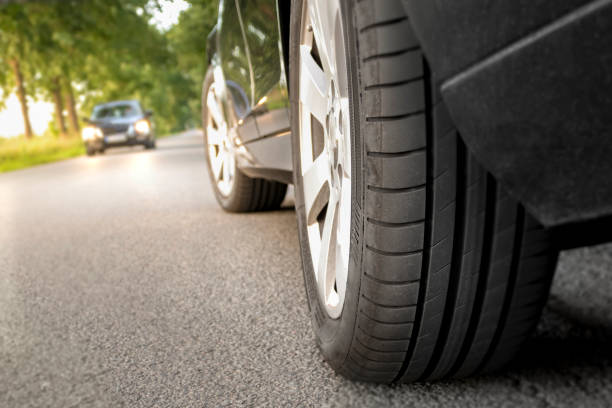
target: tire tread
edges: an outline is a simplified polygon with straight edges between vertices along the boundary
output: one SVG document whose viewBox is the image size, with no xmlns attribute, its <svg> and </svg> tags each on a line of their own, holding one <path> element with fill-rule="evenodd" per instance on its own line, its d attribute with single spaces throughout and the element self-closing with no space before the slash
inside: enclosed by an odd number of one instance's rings
<svg viewBox="0 0 612 408">
<path fill-rule="evenodd" d="M 548 236 L 476 161 L 464 145 L 440 96 L 430 85 L 433 80 L 400 0 L 362 0 L 355 4 L 355 20 L 360 56 L 359 76 L 362 88 L 361 132 L 365 145 L 364 255 L 358 311 L 353 341 L 341 372 L 354 379 L 378 382 L 409 382 L 468 375 L 497 369 L 510 359 L 537 321 L 547 294 L 556 260 Z"/>
</svg>

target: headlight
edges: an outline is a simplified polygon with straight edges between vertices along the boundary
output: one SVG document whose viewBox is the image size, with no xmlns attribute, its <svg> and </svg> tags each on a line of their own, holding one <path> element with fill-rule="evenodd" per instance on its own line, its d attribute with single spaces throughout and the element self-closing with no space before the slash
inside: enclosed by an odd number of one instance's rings
<svg viewBox="0 0 612 408">
<path fill-rule="evenodd" d="M 92 140 L 98 137 L 102 137 L 103 135 L 101 129 L 97 127 L 93 126 L 86 126 L 82 131 L 82 137 L 83 141 Z"/>
<path fill-rule="evenodd" d="M 150 125 L 148 121 L 144 119 L 138 121 L 134 124 L 134 128 L 136 132 L 142 134 L 146 134 L 150 132 Z"/>
</svg>

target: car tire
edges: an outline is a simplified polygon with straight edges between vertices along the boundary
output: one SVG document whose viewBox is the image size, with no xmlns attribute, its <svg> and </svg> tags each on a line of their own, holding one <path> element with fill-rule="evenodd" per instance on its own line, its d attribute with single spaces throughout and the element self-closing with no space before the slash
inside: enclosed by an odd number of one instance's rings
<svg viewBox="0 0 612 408">
<path fill-rule="evenodd" d="M 475 159 L 461 139 L 435 86 L 434 74 L 430 72 L 401 0 L 340 0 L 342 36 L 346 48 L 351 122 L 351 176 L 350 249 L 341 315 L 332 317 L 322 299 L 313 261 L 308 229 L 315 218 L 306 214 L 304 175 L 300 150 L 304 142 L 301 136 L 301 56 L 300 48 L 305 31 L 303 9 L 308 0 L 291 1 L 290 77 L 296 205 L 305 285 L 316 341 L 325 359 L 338 372 L 351 379 L 384 383 L 426 381 L 493 371 L 506 366 L 535 327 L 547 298 L 558 255 L 547 231 L 532 218 Z"/>
<path fill-rule="evenodd" d="M 202 116 L 204 133 L 204 143 L 206 151 L 208 171 L 216 199 L 223 209 L 229 212 L 247 212 L 271 210 L 278 209 L 283 201 L 287 191 L 287 185 L 283 183 L 257 178 L 248 177 L 238 168 L 234 158 L 232 163 L 233 173 L 230 187 L 225 190 L 220 189 L 221 182 L 216 177 L 211 164 L 212 160 L 211 156 L 212 152 L 209 142 L 209 132 L 214 129 L 208 129 L 207 123 L 209 119 L 209 110 L 207 102 L 209 91 L 214 82 L 212 70 L 209 70 L 205 78 L 203 88 Z"/>
<path fill-rule="evenodd" d="M 87 156 L 94 156 L 96 153 L 96 149 L 92 146 L 88 144 L 86 146 L 86 152 Z"/>
</svg>

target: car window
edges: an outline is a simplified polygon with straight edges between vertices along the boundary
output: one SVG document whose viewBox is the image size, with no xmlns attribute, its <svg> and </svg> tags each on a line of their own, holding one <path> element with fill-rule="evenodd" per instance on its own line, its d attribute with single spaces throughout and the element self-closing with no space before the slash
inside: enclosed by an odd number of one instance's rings
<svg viewBox="0 0 612 408">
<path fill-rule="evenodd" d="M 118 118 L 125 118 L 135 116 L 140 114 L 139 110 L 136 106 L 128 104 L 123 105 L 105 106 L 95 108 L 91 118 L 95 119 Z"/>
</svg>

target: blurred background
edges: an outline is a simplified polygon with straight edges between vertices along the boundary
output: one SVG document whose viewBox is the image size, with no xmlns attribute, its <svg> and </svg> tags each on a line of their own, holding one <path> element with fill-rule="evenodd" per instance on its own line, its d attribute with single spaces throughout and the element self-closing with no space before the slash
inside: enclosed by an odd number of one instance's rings
<svg viewBox="0 0 612 408">
<path fill-rule="evenodd" d="M 158 137 L 200 126 L 200 98 L 202 82 L 206 69 L 206 37 L 216 22 L 218 1 L 207 0 L 63 0 L 59 1 L 9 1 L 7 5 L 0 2 L 0 112 L 0 172 L 12 170 L 84 154 L 84 147 L 80 135 L 84 117 L 88 117 L 96 104 L 116 100 L 135 99 L 154 112 Z"/>
</svg>

